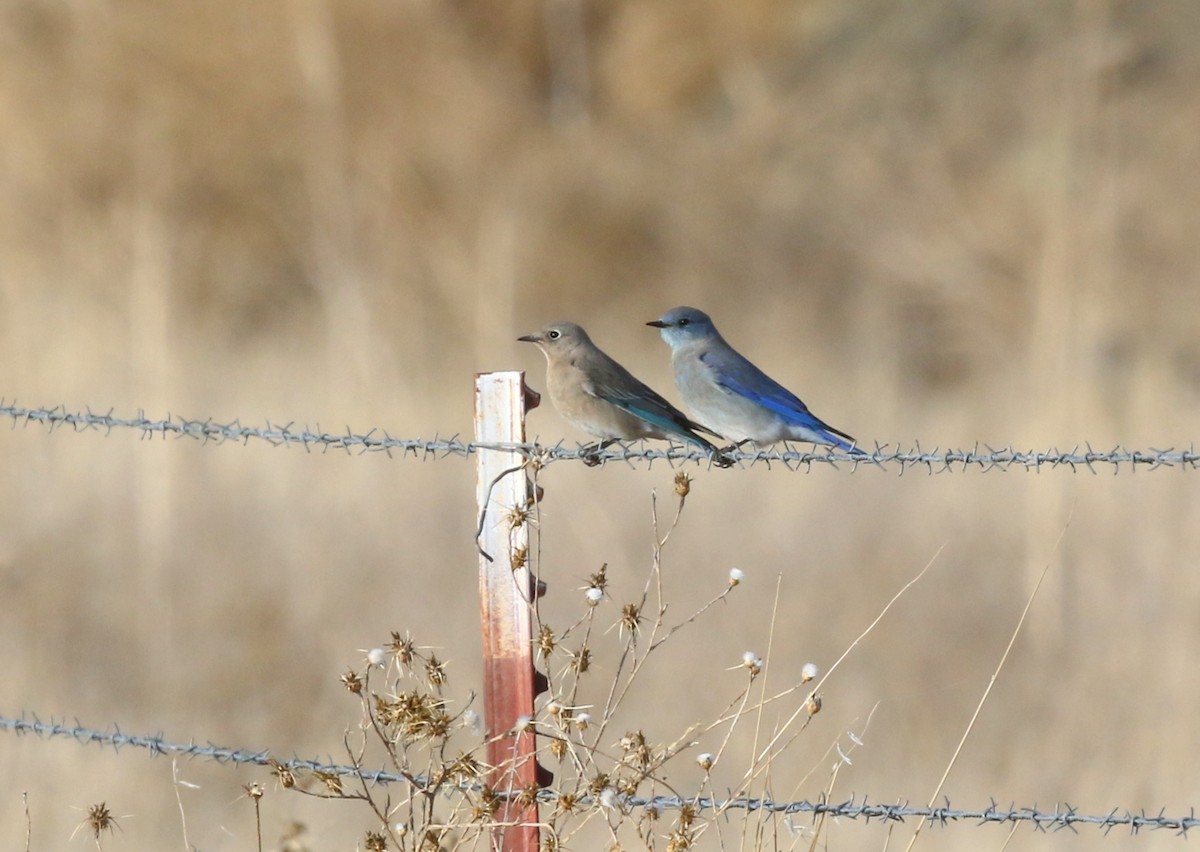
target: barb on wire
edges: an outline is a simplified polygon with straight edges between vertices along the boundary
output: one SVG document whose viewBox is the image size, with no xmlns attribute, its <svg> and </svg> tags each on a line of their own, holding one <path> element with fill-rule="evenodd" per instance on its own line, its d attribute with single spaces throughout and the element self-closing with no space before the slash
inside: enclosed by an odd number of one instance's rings
<svg viewBox="0 0 1200 852">
<path fill-rule="evenodd" d="M 993 799 L 986 808 L 953 808 L 948 800 L 940 807 L 912 806 L 904 802 L 889 804 L 853 798 L 838 802 L 801 800 L 788 802 L 742 797 L 730 799 L 620 796 L 615 803 L 623 809 L 679 810 L 685 808 L 722 811 L 736 809 L 786 815 L 824 815 L 868 822 L 873 818 L 901 822 L 908 818 L 926 818 L 944 825 L 965 820 L 978 825 L 1028 823 L 1040 831 L 1070 829 L 1083 825 L 1094 825 L 1106 833 L 1115 828 L 1127 828 L 1133 835 L 1143 829 L 1168 830 L 1184 836 L 1192 829 L 1200 829 L 1200 819 L 1192 808 L 1185 817 L 1115 809 L 1103 814 L 1085 814 L 1069 804 L 1056 804 L 1052 811 L 1033 807 L 1001 806 Z M 102 731 L 75 724 L 43 722 L 36 718 L 13 718 L 0 716 L 0 730 L 52 739 L 64 738 L 83 744 L 144 749 L 157 756 L 171 754 L 205 758 L 221 763 L 271 766 L 269 751 L 166 741 L 162 735 L 128 735 L 117 729 Z M 286 769 L 346 777 L 359 777 L 372 784 L 409 783 L 428 785 L 428 779 L 298 758 L 277 763 Z M 543 789 L 538 796 L 542 802 L 556 802 L 559 794 L 552 789 Z M 597 803 L 587 796 L 573 800 L 576 805 L 587 807 Z M 479 789 L 478 785 L 462 782 L 460 789 Z"/>
<path fill-rule="evenodd" d="M 0 399 L 0 414 L 17 425 L 42 424 L 51 430 L 66 426 L 77 432 L 126 429 L 141 433 L 142 437 L 187 437 L 211 443 L 263 441 L 274 446 L 298 445 L 307 450 L 396 453 L 424 460 L 436 460 L 452 456 L 468 457 L 479 451 L 492 449 L 518 453 L 545 465 L 556 461 L 585 460 L 592 464 L 662 462 L 674 467 L 678 462 L 716 465 L 706 452 L 677 444 L 617 443 L 601 451 L 582 445 L 523 443 L 481 443 L 460 441 L 456 435 L 446 439 L 396 438 L 378 428 L 362 433 L 333 433 L 292 423 L 245 426 L 239 418 L 227 423 L 178 417 L 148 418 L 141 410 L 133 417 L 117 417 L 112 412 L 70 411 L 61 406 L 28 408 Z M 779 465 L 790 470 L 811 470 L 815 464 L 853 471 L 863 468 L 898 469 L 901 475 L 912 468 L 930 473 L 1023 469 L 1029 471 L 1064 468 L 1077 472 L 1154 470 L 1160 468 L 1197 469 L 1200 465 L 1200 454 L 1192 443 L 1185 449 L 1130 449 L 1119 446 L 1100 451 L 1087 444 L 1067 450 L 1016 450 L 1011 446 L 999 448 L 978 444 L 970 449 L 923 450 L 918 443 L 908 450 L 897 444 L 876 444 L 875 449 L 853 455 L 824 448 L 794 449 L 790 445 L 758 450 L 729 450 L 722 454 L 738 467 Z"/>
</svg>

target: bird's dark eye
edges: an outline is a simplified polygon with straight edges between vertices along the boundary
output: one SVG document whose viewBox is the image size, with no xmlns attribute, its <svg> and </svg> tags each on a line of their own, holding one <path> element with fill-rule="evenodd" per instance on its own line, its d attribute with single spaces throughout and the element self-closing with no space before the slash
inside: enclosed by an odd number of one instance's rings
<svg viewBox="0 0 1200 852">
<path fill-rule="evenodd" d="M 690 320 L 686 318 L 683 318 L 678 321 L 678 326 L 683 327 L 689 325 Z"/>
<path fill-rule="evenodd" d="M 561 336 L 561 332 L 555 328 L 554 330 L 550 330 L 547 334 L 547 337 L 552 340 L 558 340 Z"/>
</svg>

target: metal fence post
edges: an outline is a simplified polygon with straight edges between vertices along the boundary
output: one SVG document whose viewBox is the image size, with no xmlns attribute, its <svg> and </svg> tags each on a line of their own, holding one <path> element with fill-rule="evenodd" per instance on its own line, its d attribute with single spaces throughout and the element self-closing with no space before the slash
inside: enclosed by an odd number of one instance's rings
<svg viewBox="0 0 1200 852">
<path fill-rule="evenodd" d="M 518 515 L 529 506 L 532 486 L 521 466 L 524 458 L 518 453 L 481 449 L 477 453 L 477 503 L 482 521 L 480 532 L 480 598 L 483 647 L 485 723 L 488 741 L 489 786 L 502 795 L 491 847 L 504 852 L 536 852 L 539 848 L 538 806 L 535 797 L 514 800 L 513 794 L 534 790 L 544 780 L 535 759 L 536 747 L 534 729 L 515 730 L 520 719 L 533 719 L 537 687 L 532 648 L 532 596 L 536 593 L 529 567 L 528 526 Z M 525 442 L 525 412 L 538 404 L 538 395 L 525 387 L 523 372 L 478 373 L 475 380 L 475 416 L 474 439 L 476 443 Z"/>
</svg>

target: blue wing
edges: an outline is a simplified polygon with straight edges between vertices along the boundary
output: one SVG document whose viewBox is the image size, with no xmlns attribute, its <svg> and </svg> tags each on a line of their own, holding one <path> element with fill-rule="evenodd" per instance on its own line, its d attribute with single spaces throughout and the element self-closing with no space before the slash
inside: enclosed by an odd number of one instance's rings
<svg viewBox="0 0 1200 852">
<path fill-rule="evenodd" d="M 629 390 L 591 381 L 589 390 L 597 397 L 643 420 L 668 434 L 673 434 L 713 453 L 717 448 L 695 432 L 699 430 L 709 431 L 699 424 L 693 422 L 655 391 L 642 383 L 618 365 L 614 365 L 624 372 Z"/>
<path fill-rule="evenodd" d="M 787 423 L 825 435 L 834 446 L 845 451 L 862 452 L 851 446 L 855 439 L 846 433 L 828 425 L 813 414 L 797 396 L 768 376 L 750 361 L 731 350 L 729 354 L 734 357 L 722 358 L 718 369 L 711 352 L 700 356 L 700 360 L 710 369 L 715 383 L 726 390 L 755 402 L 782 417 Z"/>
</svg>

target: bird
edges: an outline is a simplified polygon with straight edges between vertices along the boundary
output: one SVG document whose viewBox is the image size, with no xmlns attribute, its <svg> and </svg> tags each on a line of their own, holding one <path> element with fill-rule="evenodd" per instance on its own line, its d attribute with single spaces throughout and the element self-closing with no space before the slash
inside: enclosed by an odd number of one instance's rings
<svg viewBox="0 0 1200 852">
<path fill-rule="evenodd" d="M 538 332 L 521 336 L 517 341 L 533 343 L 541 350 L 547 360 L 547 387 L 553 405 L 565 419 L 601 442 L 588 450 L 593 455 L 616 441 L 646 438 L 678 439 L 700 447 L 721 462 L 716 446 L 697 433 L 705 428 L 694 422 L 596 346 L 583 328 L 573 322 L 552 322 Z"/>
<path fill-rule="evenodd" d="M 671 350 L 676 382 L 684 405 L 693 418 L 709 430 L 734 443 L 732 449 L 749 442 L 768 446 L 779 441 L 799 440 L 827 446 L 855 455 L 865 455 L 855 444 L 853 437 L 816 417 L 798 397 L 771 378 L 727 343 L 706 313 L 693 307 L 679 306 L 646 324 L 658 329 Z"/>
</svg>

